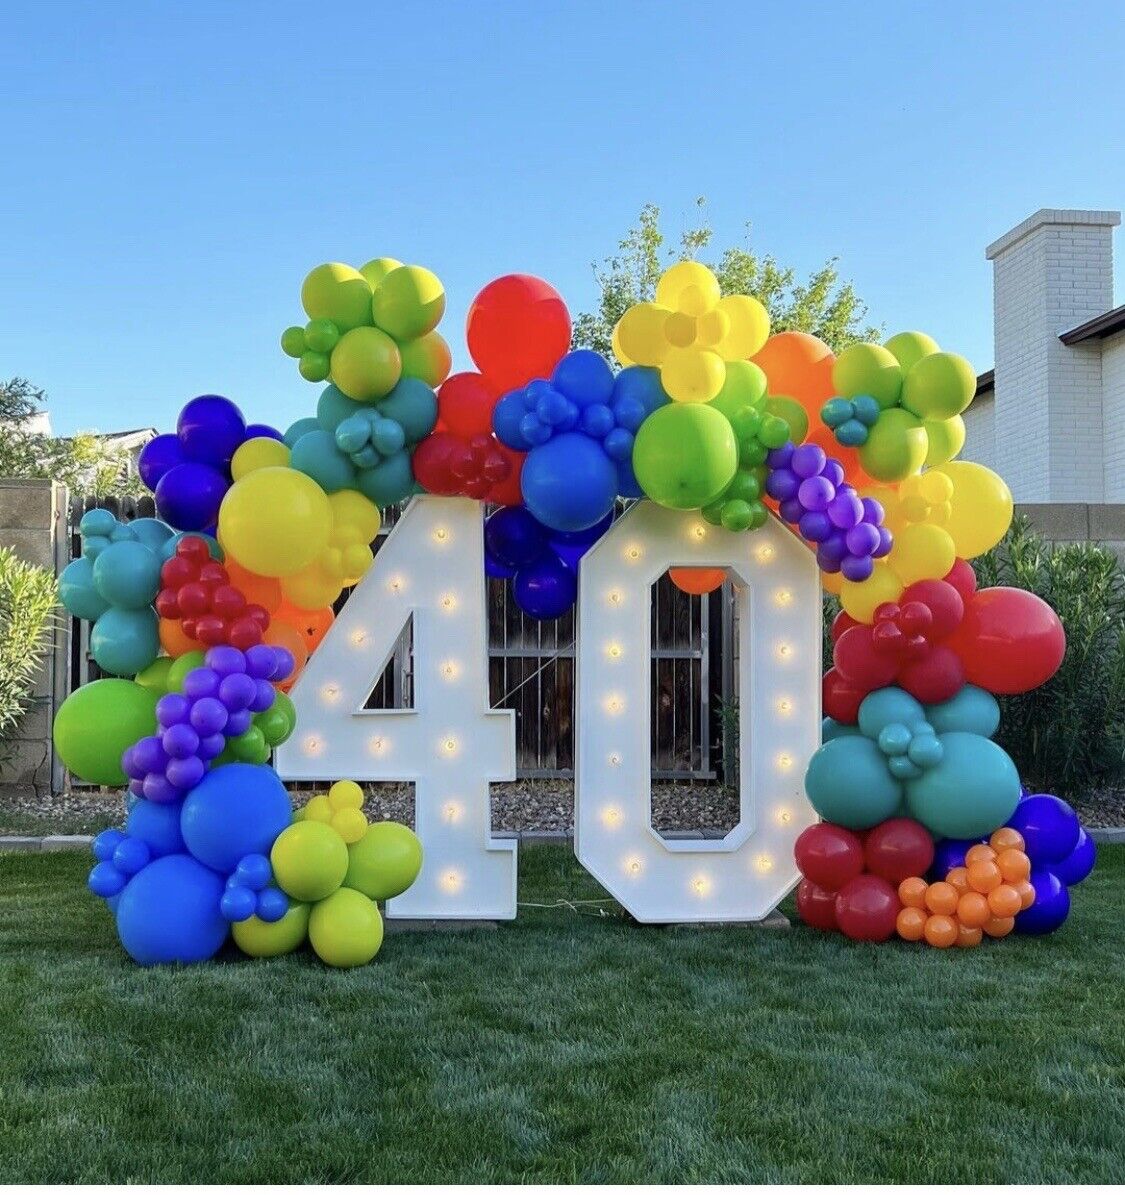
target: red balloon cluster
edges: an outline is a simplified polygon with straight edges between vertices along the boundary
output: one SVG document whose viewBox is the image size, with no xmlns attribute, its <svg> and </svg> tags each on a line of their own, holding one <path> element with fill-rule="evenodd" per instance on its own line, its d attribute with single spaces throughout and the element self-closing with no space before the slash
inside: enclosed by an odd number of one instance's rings
<svg viewBox="0 0 1125 1195">
<path fill-rule="evenodd" d="M 881 942 L 893 936 L 901 905 L 897 886 L 908 877 L 925 873 L 933 862 L 934 848 L 932 837 L 921 824 L 905 817 L 885 820 L 862 835 L 833 823 L 821 823 L 805 830 L 795 843 L 795 858 L 804 878 L 797 891 L 797 911 L 806 924 L 825 931 L 837 931 L 852 939 Z"/>
<path fill-rule="evenodd" d="M 164 563 L 161 570 L 162 587 L 155 601 L 156 610 L 162 619 L 180 620 L 186 636 L 208 647 L 226 644 L 244 650 L 261 643 L 271 620 L 264 606 L 249 603 L 241 590 L 231 583 L 227 569 L 211 558 L 207 542 L 196 536 L 184 536 L 176 546 L 175 554 Z"/>
<path fill-rule="evenodd" d="M 507 484 L 514 473 L 517 481 L 523 454 L 513 452 L 489 434 L 476 434 L 465 440 L 448 431 L 437 430 L 421 442 L 415 451 L 412 460 L 415 477 L 428 492 L 449 496 L 462 496 L 509 505 L 513 503 L 507 497 L 511 487 Z M 520 502 L 517 483 L 515 502 Z"/>
</svg>

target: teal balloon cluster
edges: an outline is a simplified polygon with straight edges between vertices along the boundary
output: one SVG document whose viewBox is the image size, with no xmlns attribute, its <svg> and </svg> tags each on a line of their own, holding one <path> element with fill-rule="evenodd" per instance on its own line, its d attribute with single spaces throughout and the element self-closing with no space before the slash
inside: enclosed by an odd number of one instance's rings
<svg viewBox="0 0 1125 1195">
<path fill-rule="evenodd" d="M 1006 822 L 1020 800 L 1020 781 L 1011 758 L 991 738 L 999 724 L 999 706 L 992 695 L 974 686 L 965 686 L 952 700 L 925 707 L 902 689 L 891 687 L 872 692 L 860 706 L 857 726 L 847 726 L 825 718 L 823 746 L 813 755 L 804 780 L 809 799 L 823 819 L 854 830 L 865 830 L 891 817 L 907 816 L 923 824 L 935 838 L 980 838 Z"/>
</svg>

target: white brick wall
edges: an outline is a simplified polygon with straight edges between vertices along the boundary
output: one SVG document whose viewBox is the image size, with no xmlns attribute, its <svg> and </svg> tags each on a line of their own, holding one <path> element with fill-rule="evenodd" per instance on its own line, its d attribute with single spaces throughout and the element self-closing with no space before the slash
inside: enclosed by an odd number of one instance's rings
<svg viewBox="0 0 1125 1195">
<path fill-rule="evenodd" d="M 1125 502 L 1125 331 L 1100 343 L 1102 347 L 1101 372 L 1104 419 L 1104 492 L 1106 502 Z"/>
</svg>

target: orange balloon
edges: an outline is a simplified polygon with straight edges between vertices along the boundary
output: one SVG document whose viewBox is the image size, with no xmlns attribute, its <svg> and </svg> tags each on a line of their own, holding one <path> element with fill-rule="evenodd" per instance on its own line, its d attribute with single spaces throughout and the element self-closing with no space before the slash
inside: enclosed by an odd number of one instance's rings
<svg viewBox="0 0 1125 1195">
<path fill-rule="evenodd" d="M 1021 897 L 1014 887 L 1008 884 L 1002 884 L 988 893 L 987 902 L 993 916 L 997 918 L 1011 918 L 1021 910 Z"/>
<path fill-rule="evenodd" d="M 829 346 L 811 334 L 793 331 L 784 331 L 769 337 L 761 349 L 751 360 L 766 372 L 769 395 L 793 397 L 819 419 L 819 407 L 835 393 L 831 378 L 832 368 L 835 359 Z"/>
<path fill-rule="evenodd" d="M 1008 848 L 1003 850 L 998 854 L 996 862 L 1004 881 L 1012 883 L 1030 878 L 1031 864 L 1029 857 L 1021 850 L 1013 848 Z"/>
<path fill-rule="evenodd" d="M 898 896 L 904 906 L 920 910 L 925 908 L 925 900 L 928 884 L 923 878 L 915 876 L 904 879 L 898 887 Z"/>
<path fill-rule="evenodd" d="M 932 914 L 951 915 L 956 911 L 958 906 L 958 894 L 955 888 L 947 882 L 939 881 L 929 886 L 925 896 L 925 906 Z"/>
<path fill-rule="evenodd" d="M 1012 886 L 1020 897 L 1021 903 L 1021 910 L 1025 910 L 1033 904 L 1035 899 L 1035 890 L 1033 885 L 1027 880 L 1015 882 Z"/>
<path fill-rule="evenodd" d="M 967 851 L 965 857 L 965 863 L 967 867 L 971 867 L 974 862 L 981 861 L 991 861 L 995 859 L 997 853 L 991 846 L 984 844 L 976 844 Z"/>
<path fill-rule="evenodd" d="M 1014 916 L 1004 918 L 991 918 L 983 927 L 983 932 L 992 938 L 1001 938 L 1006 936 L 1011 933 L 1014 928 L 1015 922 Z"/>
<path fill-rule="evenodd" d="M 294 670 L 284 683 L 277 685 L 284 692 L 288 692 L 303 669 L 308 657 L 308 652 L 304 636 L 300 631 L 283 622 L 271 621 L 263 637 L 264 642 L 288 649 L 293 656 L 295 663 Z"/>
<path fill-rule="evenodd" d="M 957 867 L 950 870 L 946 877 L 946 882 L 955 888 L 959 895 L 964 895 L 969 890 L 968 872 L 965 867 Z"/>
<path fill-rule="evenodd" d="M 985 860 L 979 859 L 968 866 L 968 875 L 970 887 L 976 892 L 986 894 L 1000 885 L 1004 881 L 1000 871 L 995 861 L 991 859 Z"/>
<path fill-rule="evenodd" d="M 957 918 L 962 925 L 971 928 L 981 928 L 993 915 L 986 897 L 976 891 L 970 891 L 961 896 L 957 905 Z"/>
<path fill-rule="evenodd" d="M 939 948 L 947 948 L 954 945 L 958 941 L 959 931 L 958 923 L 951 917 L 940 913 L 931 916 L 926 920 L 924 928 L 924 935 L 927 942 L 932 946 Z"/>
<path fill-rule="evenodd" d="M 719 568 L 695 568 L 681 567 L 669 569 L 669 576 L 673 584 L 683 592 L 694 595 L 706 594 L 720 587 L 726 576 L 726 570 Z"/>
<path fill-rule="evenodd" d="M 972 928 L 961 924 L 959 927 L 958 937 L 956 945 L 959 947 L 968 948 L 980 945 L 982 941 L 983 933 L 982 928 Z"/>
<path fill-rule="evenodd" d="M 228 553 L 225 564 L 231 583 L 243 593 L 249 603 L 261 605 L 272 615 L 277 611 L 283 600 L 279 578 L 266 577 L 250 572 Z"/>
<path fill-rule="evenodd" d="M 284 600 L 273 617 L 274 621 L 286 623 L 304 636 L 307 653 L 311 655 L 320 644 L 335 620 L 335 614 L 330 606 L 315 610 L 306 610 L 295 606 Z"/>
<path fill-rule="evenodd" d="M 1005 849 L 1015 849 L 1021 851 L 1025 849 L 1025 840 L 1019 831 L 1010 827 L 1001 827 L 993 832 L 989 840 L 990 845 L 999 853 Z"/>
<path fill-rule="evenodd" d="M 904 940 L 914 942 L 922 940 L 927 919 L 927 915 L 924 909 L 913 906 L 906 906 L 899 911 L 896 921 L 896 929 L 899 936 Z"/>
<path fill-rule="evenodd" d="M 160 618 L 159 623 L 159 639 L 164 652 L 171 657 L 178 657 L 188 652 L 202 649 L 203 645 L 187 636 L 183 629 L 183 623 L 178 619 Z"/>
</svg>

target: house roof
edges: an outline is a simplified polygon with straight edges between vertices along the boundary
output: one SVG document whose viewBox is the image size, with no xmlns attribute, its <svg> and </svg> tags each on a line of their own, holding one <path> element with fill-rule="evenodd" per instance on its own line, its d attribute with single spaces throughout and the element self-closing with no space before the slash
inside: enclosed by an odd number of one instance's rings
<svg viewBox="0 0 1125 1195">
<path fill-rule="evenodd" d="M 979 398 L 994 391 L 994 370 L 989 370 L 977 376 L 977 385 L 974 397 Z"/>
<path fill-rule="evenodd" d="M 1103 339 L 1125 330 L 1125 304 L 1091 319 L 1076 327 L 1060 334 L 1059 338 L 1065 345 L 1074 345 L 1096 339 Z"/>
</svg>

